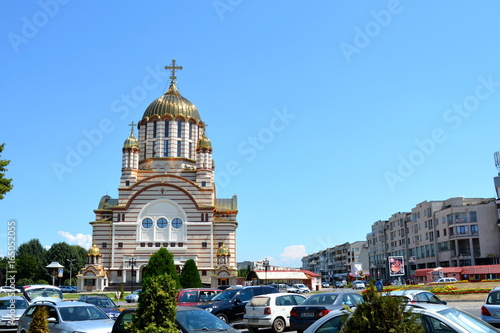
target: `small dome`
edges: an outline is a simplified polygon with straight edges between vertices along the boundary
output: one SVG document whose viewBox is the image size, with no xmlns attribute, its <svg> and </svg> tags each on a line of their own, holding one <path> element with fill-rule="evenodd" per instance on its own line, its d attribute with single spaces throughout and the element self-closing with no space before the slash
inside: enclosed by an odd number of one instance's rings
<svg viewBox="0 0 500 333">
<path fill-rule="evenodd" d="M 178 115 L 182 115 L 186 117 L 191 117 L 197 120 L 201 120 L 199 113 L 196 107 L 187 99 L 182 96 L 179 92 L 174 82 L 172 82 L 168 90 L 165 94 L 154 101 L 150 104 L 144 113 L 143 119 L 150 118 L 155 115 L 161 117 L 164 115 L 170 115 L 174 118 Z"/>
<path fill-rule="evenodd" d="M 139 148 L 139 143 L 137 139 L 135 137 L 133 133 L 131 133 L 131 134 L 125 141 L 123 146 L 124 150 L 126 148 Z"/>
<path fill-rule="evenodd" d="M 203 134 L 201 138 L 199 140 L 197 144 L 197 148 L 200 149 L 206 148 L 211 149 L 212 149 L 212 145 L 210 140 Z"/>
<path fill-rule="evenodd" d="M 230 252 L 228 247 L 227 246 L 223 244 L 218 250 L 217 252 L 217 256 L 230 256 Z"/>
<path fill-rule="evenodd" d="M 92 247 L 88 250 L 87 256 L 102 256 L 99 248 L 97 247 L 95 243 L 94 243 Z"/>
</svg>

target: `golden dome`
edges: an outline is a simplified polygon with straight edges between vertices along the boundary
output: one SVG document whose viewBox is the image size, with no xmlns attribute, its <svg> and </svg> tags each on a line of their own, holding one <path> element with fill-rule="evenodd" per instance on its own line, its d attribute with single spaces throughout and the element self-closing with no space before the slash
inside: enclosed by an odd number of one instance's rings
<svg viewBox="0 0 500 333">
<path fill-rule="evenodd" d="M 139 148 L 139 143 L 137 139 L 135 137 L 133 133 L 131 133 L 131 135 L 126 139 L 124 143 L 123 148 Z"/>
<path fill-rule="evenodd" d="M 223 244 L 218 250 L 217 252 L 217 256 L 230 256 L 230 252 L 228 247 L 227 246 Z"/>
<path fill-rule="evenodd" d="M 97 247 L 95 243 L 94 243 L 92 247 L 88 250 L 87 256 L 102 256 L 99 248 Z"/>
<path fill-rule="evenodd" d="M 201 138 L 199 140 L 197 144 L 197 149 L 201 149 L 205 148 L 212 149 L 212 145 L 210 140 L 203 134 Z"/>
<path fill-rule="evenodd" d="M 179 92 L 174 82 L 172 82 L 168 90 L 165 94 L 154 101 L 150 104 L 144 113 L 143 119 L 150 118 L 155 115 L 161 117 L 164 115 L 170 115 L 174 118 L 178 115 L 182 115 L 186 117 L 191 117 L 197 120 L 201 120 L 199 113 L 196 107 L 187 99 L 182 96 Z"/>
</svg>

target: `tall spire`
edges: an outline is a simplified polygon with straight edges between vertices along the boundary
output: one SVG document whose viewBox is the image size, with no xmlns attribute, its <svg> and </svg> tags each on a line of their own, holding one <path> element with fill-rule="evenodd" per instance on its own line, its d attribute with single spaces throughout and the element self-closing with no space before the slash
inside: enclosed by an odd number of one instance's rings
<svg viewBox="0 0 500 333">
<path fill-rule="evenodd" d="M 176 69 L 182 70 L 184 68 L 181 66 L 176 66 L 176 61 L 174 58 L 172 61 L 172 65 L 170 66 L 165 66 L 164 68 L 167 70 L 171 70 L 172 74 L 170 77 L 172 85 L 174 82 L 175 84 L 176 77 L 175 73 Z"/>
</svg>

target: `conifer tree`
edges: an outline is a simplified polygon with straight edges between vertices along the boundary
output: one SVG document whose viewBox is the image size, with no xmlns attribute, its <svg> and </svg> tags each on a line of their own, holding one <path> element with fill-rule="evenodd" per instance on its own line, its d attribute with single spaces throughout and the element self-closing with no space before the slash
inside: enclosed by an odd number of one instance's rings
<svg viewBox="0 0 500 333">
<path fill-rule="evenodd" d="M 0 159 L 0 200 L 3 199 L 5 194 L 10 191 L 13 187 L 12 183 L 12 179 L 5 178 L 5 171 L 7 171 L 6 165 L 7 167 L 10 162 L 9 160 L 4 160 Z M 3 143 L 4 144 L 0 144 L 0 156 L 2 152 L 5 144 Z"/>
<path fill-rule="evenodd" d="M 47 333 L 49 332 L 48 321 L 47 322 L 48 312 L 46 306 L 39 306 L 36 310 L 33 316 L 33 318 L 29 326 L 28 333 Z"/>
<path fill-rule="evenodd" d="M 152 333 L 179 333 L 175 323 L 176 313 L 176 299 L 177 293 L 176 282 L 171 278 L 169 274 L 151 276 L 143 280 L 142 291 L 138 303 L 137 309 L 130 327 L 131 332 L 137 333 L 141 332 Z"/>
<path fill-rule="evenodd" d="M 173 255 L 168 250 L 164 248 L 160 248 L 156 253 L 151 256 L 147 265 L 143 277 L 144 280 L 150 277 L 162 275 L 166 273 L 175 281 L 175 288 L 177 289 L 181 288 L 180 280 L 174 263 L 174 259 Z"/>
<path fill-rule="evenodd" d="M 371 280 L 369 285 L 363 295 L 364 303 L 358 305 L 350 317 L 346 322 L 341 331 L 343 333 L 357 333 L 361 332 L 380 333 L 394 332 L 403 333 L 411 332 L 412 333 L 422 333 L 426 331 L 417 322 L 417 315 L 410 312 L 405 312 L 405 303 L 401 298 L 397 297 L 382 296 L 375 290 L 374 280 Z"/>
<path fill-rule="evenodd" d="M 201 288 L 202 286 L 201 278 L 196 264 L 193 259 L 186 260 L 186 262 L 181 273 L 180 278 L 180 282 L 183 288 Z"/>
</svg>

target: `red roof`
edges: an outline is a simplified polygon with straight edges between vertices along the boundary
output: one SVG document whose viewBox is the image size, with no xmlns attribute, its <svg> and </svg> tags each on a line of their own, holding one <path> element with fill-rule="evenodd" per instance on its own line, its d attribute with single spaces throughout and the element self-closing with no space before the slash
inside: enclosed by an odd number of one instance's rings
<svg viewBox="0 0 500 333">
<path fill-rule="evenodd" d="M 415 271 L 415 276 L 426 276 L 431 274 L 431 271 L 441 271 L 446 274 L 453 273 L 466 274 L 470 275 L 491 274 L 500 274 L 500 265 L 481 265 L 479 266 L 473 266 L 451 267 L 445 267 L 425 269 L 419 269 Z"/>
<path fill-rule="evenodd" d="M 307 270 L 300 270 L 298 271 L 302 272 L 307 275 L 313 277 L 321 277 L 321 275 Z"/>
</svg>

